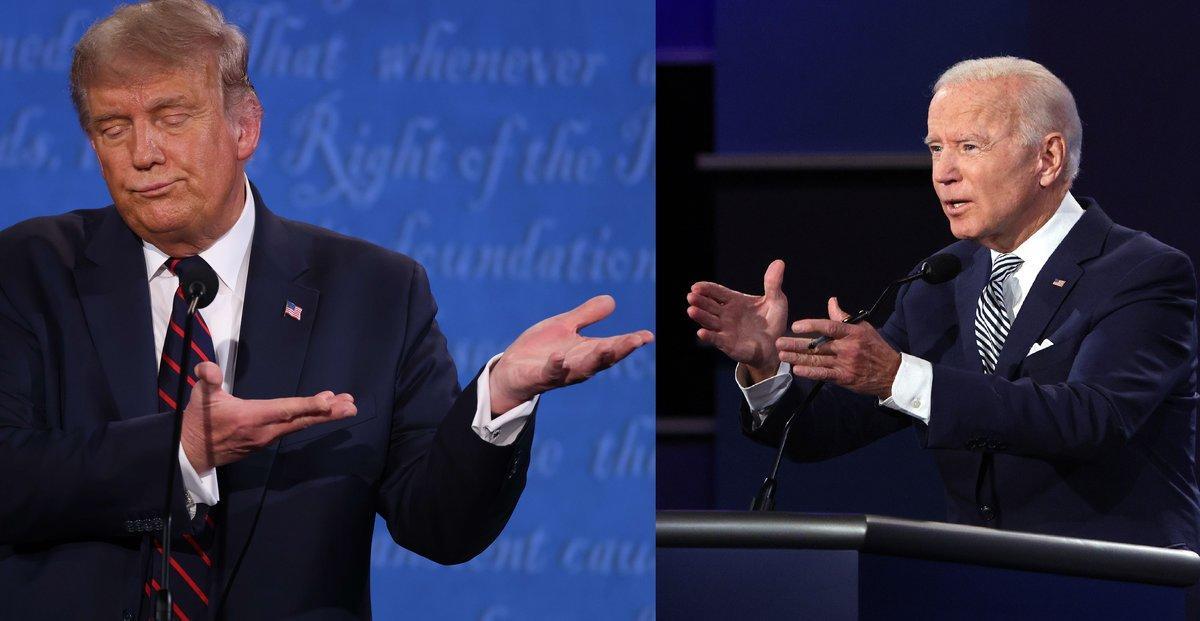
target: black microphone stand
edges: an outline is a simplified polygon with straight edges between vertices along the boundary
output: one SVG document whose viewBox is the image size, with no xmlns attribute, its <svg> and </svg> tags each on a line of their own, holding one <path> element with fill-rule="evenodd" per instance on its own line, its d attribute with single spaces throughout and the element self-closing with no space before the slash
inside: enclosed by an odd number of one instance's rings
<svg viewBox="0 0 1200 621">
<path fill-rule="evenodd" d="M 160 588 L 155 592 L 154 603 L 154 617 L 156 621 L 170 621 L 173 603 L 169 588 L 172 529 L 172 501 L 176 474 L 179 470 L 178 449 L 180 443 L 186 381 L 189 371 L 189 356 L 192 344 L 192 334 L 195 313 L 206 292 L 206 284 L 197 280 L 189 285 L 187 295 L 188 307 L 184 323 L 183 350 L 181 355 L 179 379 L 176 392 L 172 440 L 169 453 L 170 457 L 167 477 L 162 526 L 160 534 L 163 548 L 163 560 L 160 575 Z"/>
<path fill-rule="evenodd" d="M 800 406 L 794 410 L 785 423 L 780 444 L 770 474 L 764 481 L 752 502 L 751 511 L 773 511 L 775 504 L 775 493 L 777 489 L 777 476 L 788 439 L 794 422 L 799 415 L 803 414 L 826 384 L 826 381 L 818 381 L 808 393 Z M 843 319 L 843 323 L 856 324 L 872 315 L 886 296 L 900 286 L 909 282 L 925 277 L 928 272 L 927 263 L 923 263 L 916 273 L 889 284 L 868 309 L 860 311 L 853 316 Z M 826 336 L 822 336 L 809 343 L 808 349 L 812 350 L 833 339 Z"/>
</svg>

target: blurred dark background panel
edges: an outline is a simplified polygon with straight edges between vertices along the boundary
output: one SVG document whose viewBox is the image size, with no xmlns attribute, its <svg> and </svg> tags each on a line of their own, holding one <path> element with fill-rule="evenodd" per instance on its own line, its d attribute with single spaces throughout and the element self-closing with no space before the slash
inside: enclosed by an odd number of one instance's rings
<svg viewBox="0 0 1200 621">
<path fill-rule="evenodd" d="M 950 7 L 940 2 L 780 3 L 767 0 L 714 0 L 710 3 L 659 2 L 658 15 L 659 130 L 657 203 L 661 254 L 658 299 L 658 455 L 657 500 L 659 509 L 746 509 L 775 453 L 740 436 L 735 416 L 741 395 L 733 381 L 732 364 L 718 352 L 697 345 L 683 296 L 692 282 L 712 279 L 746 292 L 761 293 L 762 272 L 772 258 L 784 258 L 791 319 L 824 315 L 826 298 L 835 294 L 850 312 L 870 303 L 882 287 L 952 240 L 931 188 L 929 164 L 922 145 L 930 87 L 942 70 L 963 58 L 1010 54 L 1035 59 L 1060 76 L 1075 93 L 1084 125 L 1083 169 L 1072 192 L 1094 197 L 1117 222 L 1138 228 L 1200 259 L 1196 200 L 1185 183 L 1196 164 L 1191 152 L 1200 134 L 1193 103 L 1200 90 L 1200 64 L 1194 32 L 1200 31 L 1200 5 L 1181 3 L 1099 10 L 1094 3 L 999 0 Z M 911 431 L 903 431 L 861 450 L 824 463 L 783 465 L 778 502 L 781 510 L 879 513 L 925 519 L 945 519 L 941 488 L 928 453 L 919 449 Z M 711 8 L 710 20 L 697 13 Z"/>
<path fill-rule="evenodd" d="M 966 57 L 1028 54 L 1030 8 L 1026 3 L 1009 0 L 981 0 L 950 5 L 935 0 L 842 2 L 779 2 L 775 0 L 716 0 L 714 27 L 717 64 L 715 85 L 717 148 L 724 152 L 761 152 L 784 151 L 833 152 L 922 151 L 929 90 L 940 70 Z"/>
</svg>

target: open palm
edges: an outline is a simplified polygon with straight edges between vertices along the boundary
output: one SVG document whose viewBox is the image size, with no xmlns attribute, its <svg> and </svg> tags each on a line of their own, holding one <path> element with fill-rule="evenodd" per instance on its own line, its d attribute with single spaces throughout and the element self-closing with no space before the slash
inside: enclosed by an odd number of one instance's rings
<svg viewBox="0 0 1200 621">
<path fill-rule="evenodd" d="M 700 282 L 693 285 L 687 297 L 688 304 L 687 314 L 702 327 L 696 332 L 701 341 L 714 345 L 732 359 L 757 369 L 773 371 L 779 363 L 775 342 L 786 330 L 788 306 L 787 299 L 781 290 L 784 268 L 783 260 L 775 260 L 768 267 L 764 275 L 764 294 L 760 296 L 748 295 L 711 282 Z"/>
<path fill-rule="evenodd" d="M 583 381 L 623 359 L 639 347 L 653 341 L 653 335 L 645 330 L 615 336 L 595 338 L 579 335 L 579 330 L 610 315 L 616 307 L 612 296 L 601 295 L 592 298 L 573 310 L 545 319 L 524 331 L 506 350 L 491 372 L 490 379 L 493 412 L 503 412 L 549 390 Z"/>
</svg>

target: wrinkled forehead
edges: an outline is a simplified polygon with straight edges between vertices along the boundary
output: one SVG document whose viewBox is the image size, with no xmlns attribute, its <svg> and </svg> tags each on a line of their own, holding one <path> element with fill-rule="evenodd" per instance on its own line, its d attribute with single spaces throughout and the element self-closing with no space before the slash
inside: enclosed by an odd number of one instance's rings
<svg viewBox="0 0 1200 621">
<path fill-rule="evenodd" d="M 183 105 L 198 106 L 217 101 L 221 96 L 215 68 L 202 62 L 168 63 L 151 59 L 122 59 L 102 65 L 86 86 L 88 115 L 91 120 L 109 116 L 126 116 L 139 111 L 146 111 L 166 105 Z"/>
<path fill-rule="evenodd" d="M 144 54 L 112 56 L 98 63 L 84 86 L 88 88 L 141 87 L 177 78 L 197 86 L 217 86 L 218 73 L 215 60 L 211 55 L 201 53 L 191 57 L 180 59 L 167 59 Z"/>
<path fill-rule="evenodd" d="M 969 82 L 945 86 L 937 91 L 931 100 L 928 113 L 929 132 L 964 130 L 998 132 L 1012 131 L 1017 127 L 1020 111 L 1015 94 L 1017 86 L 1010 80 L 988 80 L 990 81 Z"/>
</svg>

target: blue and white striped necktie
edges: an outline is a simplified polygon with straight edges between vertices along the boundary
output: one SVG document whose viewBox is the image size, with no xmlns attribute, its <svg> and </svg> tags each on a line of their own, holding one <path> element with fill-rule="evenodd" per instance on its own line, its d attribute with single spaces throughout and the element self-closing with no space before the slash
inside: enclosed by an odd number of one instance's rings
<svg viewBox="0 0 1200 621">
<path fill-rule="evenodd" d="M 981 295 L 977 306 L 975 332 L 977 345 L 980 355 L 984 372 L 989 375 L 994 373 L 999 355 L 1011 326 L 1012 319 L 1004 303 L 1004 285 L 1007 280 L 1024 262 L 1020 257 L 1008 253 L 998 255 L 992 265 L 991 276 Z"/>
</svg>

